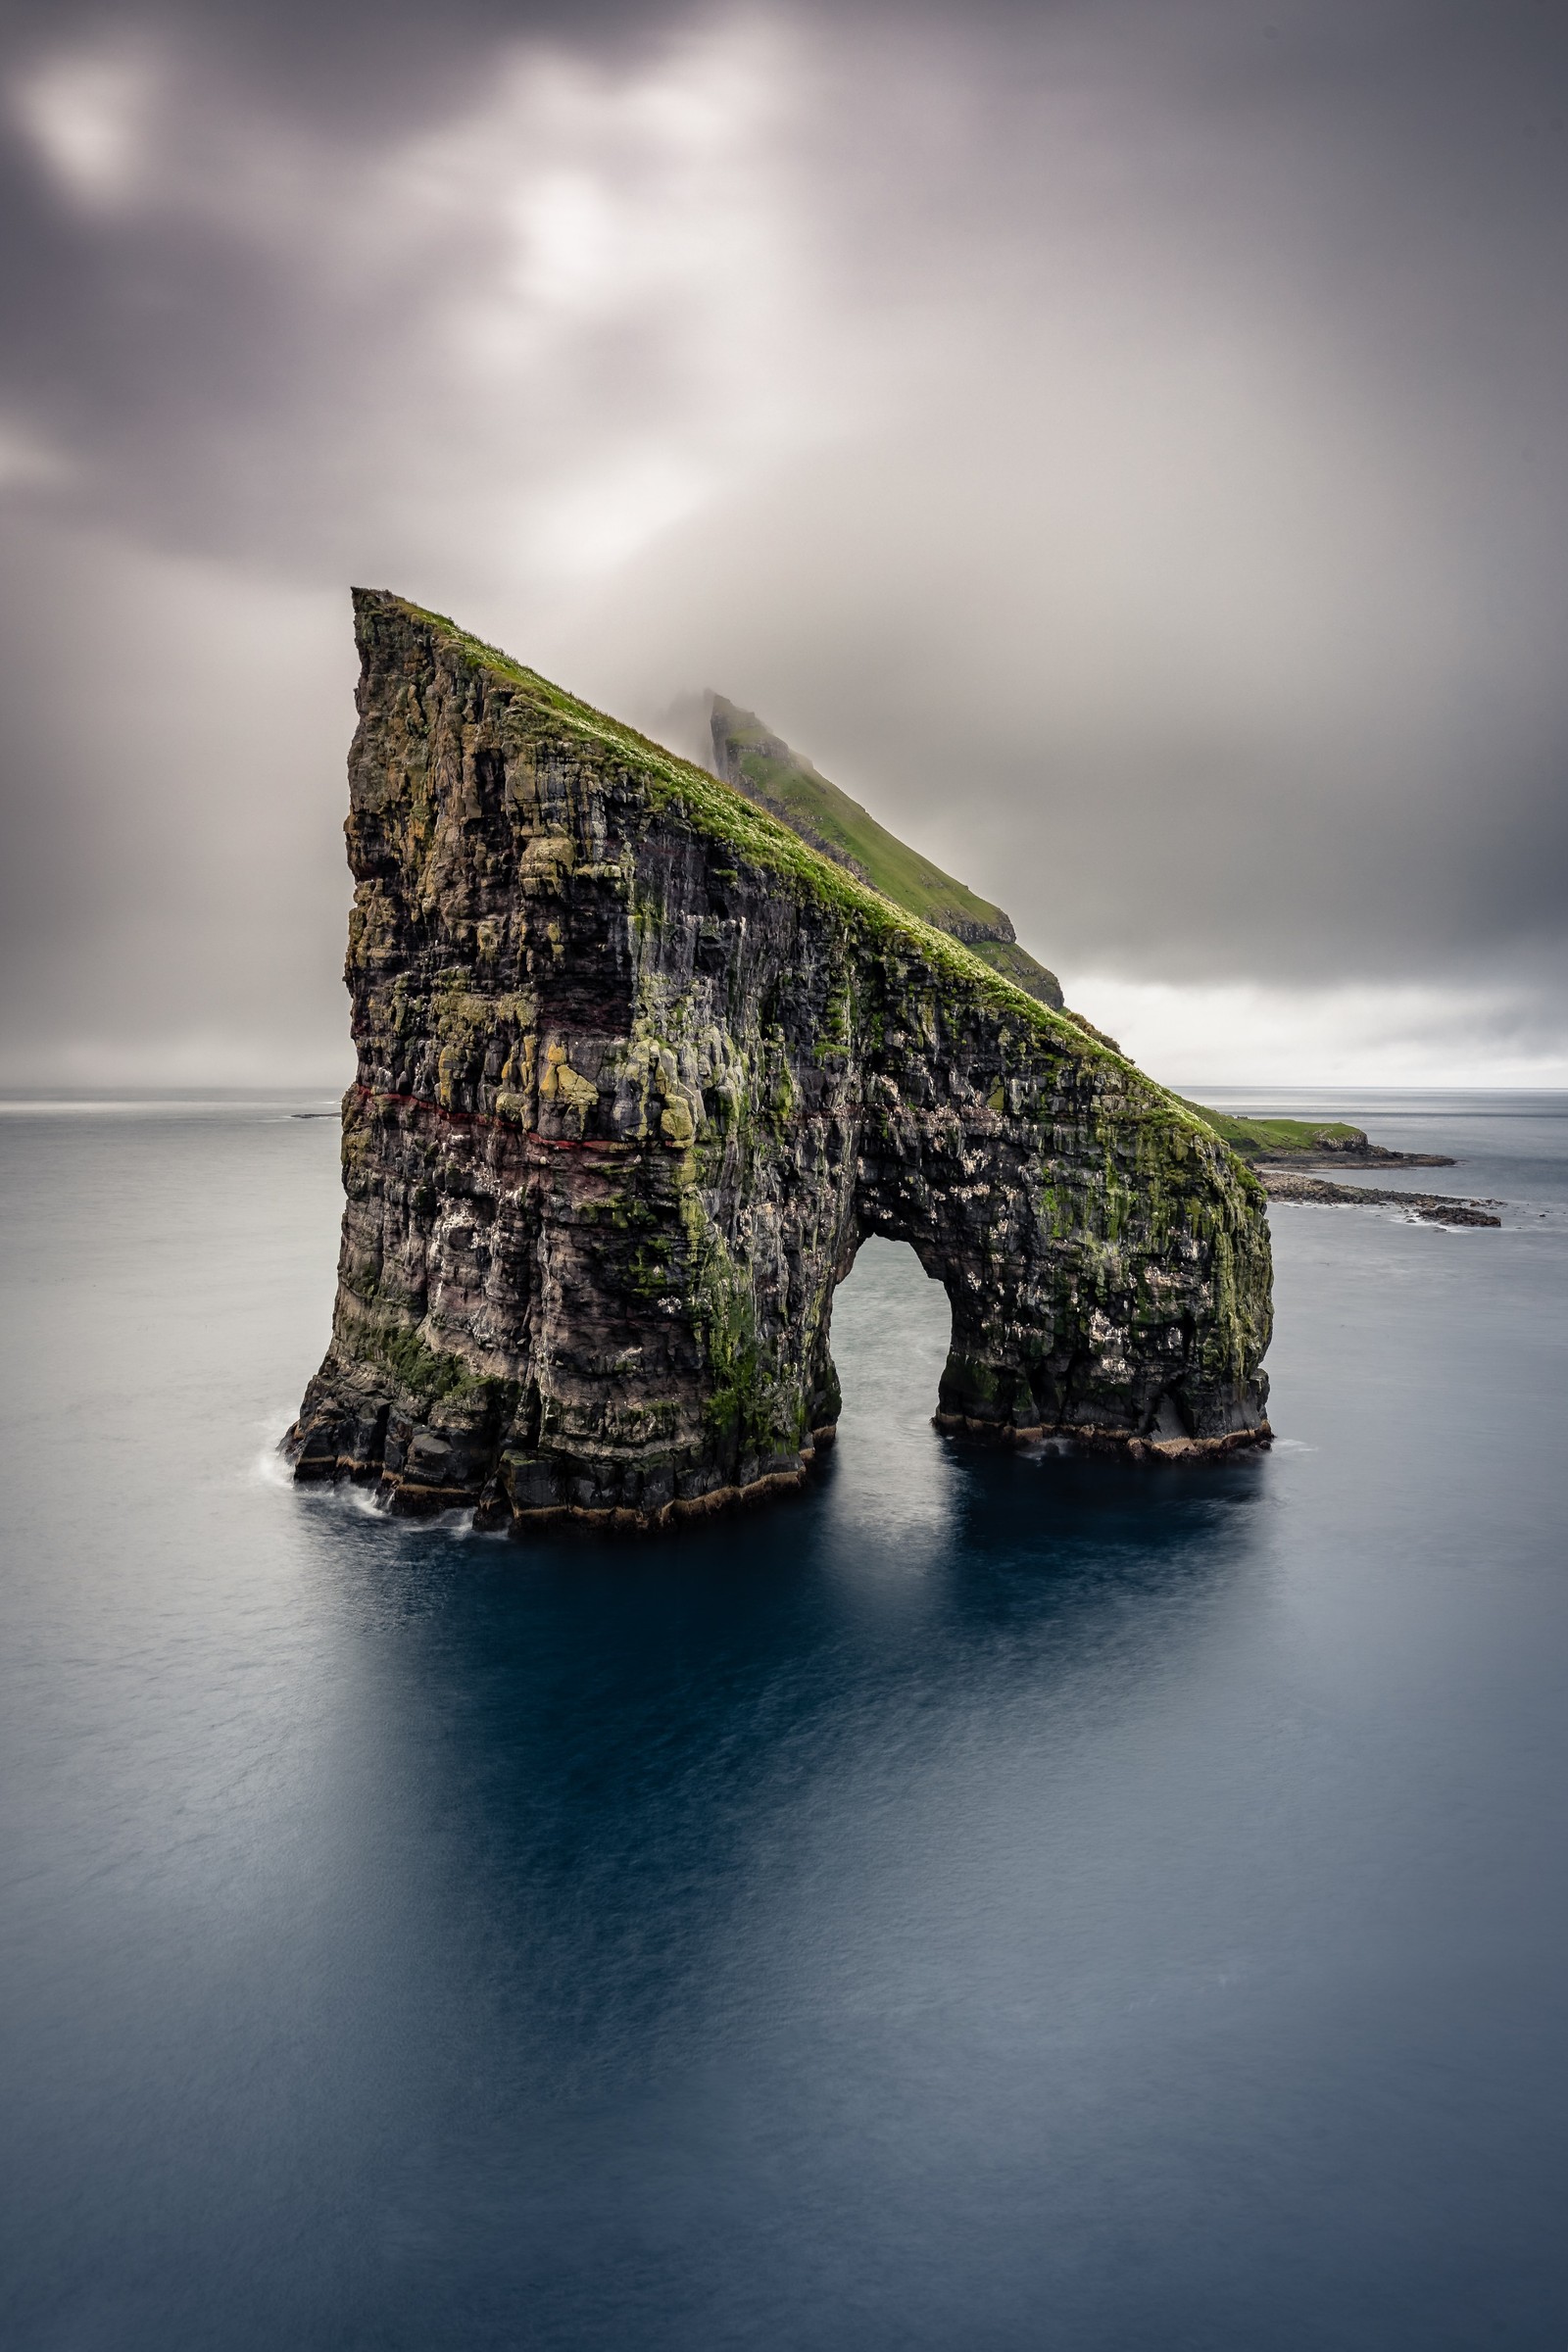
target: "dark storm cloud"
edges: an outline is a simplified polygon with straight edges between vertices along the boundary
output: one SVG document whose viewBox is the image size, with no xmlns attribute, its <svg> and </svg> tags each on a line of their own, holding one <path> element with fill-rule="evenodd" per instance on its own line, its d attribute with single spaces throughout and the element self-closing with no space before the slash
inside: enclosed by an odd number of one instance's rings
<svg viewBox="0 0 1568 2352">
<path fill-rule="evenodd" d="M 391 6 L 12 11 L 4 92 L 0 479 L 8 480 L 10 882 L 8 1001 L 30 1037 L 173 1036 L 194 1000 L 212 1036 L 314 1042 L 340 1021 L 320 941 L 335 949 L 343 583 L 351 576 L 407 586 L 645 722 L 708 680 L 757 706 L 887 816 L 1011 908 L 1029 942 L 1065 969 L 1190 984 L 1413 988 L 1563 1052 L 1568 568 L 1568 39 L 1547 7 L 1157 5 L 759 11 Z M 230 734 L 204 719 L 215 669 L 271 715 Z"/>
</svg>

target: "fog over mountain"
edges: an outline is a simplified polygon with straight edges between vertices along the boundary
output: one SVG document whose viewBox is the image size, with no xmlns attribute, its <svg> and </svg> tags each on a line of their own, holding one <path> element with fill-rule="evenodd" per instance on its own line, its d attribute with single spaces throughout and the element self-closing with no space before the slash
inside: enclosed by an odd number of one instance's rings
<svg viewBox="0 0 1568 2352">
<path fill-rule="evenodd" d="M 432 605 L 685 750 L 709 686 L 755 710 L 886 824 L 1008 912 L 1076 1004 L 1170 1079 L 1568 1082 L 1568 27 L 1549 6 L 1407 0 L 1096 0 L 1030 8 L 316 7 L 85 8 L 62 1 L 6 11 L 0 143 L 6 216 L 0 365 L 0 772 L 5 790 L 3 1081 L 334 1077 L 344 1069 L 342 808 L 354 678 L 347 583 L 386 585 Z"/>
</svg>

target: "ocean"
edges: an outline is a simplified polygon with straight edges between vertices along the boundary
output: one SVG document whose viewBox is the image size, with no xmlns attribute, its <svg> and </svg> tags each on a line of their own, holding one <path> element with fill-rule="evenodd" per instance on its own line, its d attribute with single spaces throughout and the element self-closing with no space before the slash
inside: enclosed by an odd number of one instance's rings
<svg viewBox="0 0 1568 2352">
<path fill-rule="evenodd" d="M 947 1307 L 906 1249 L 867 1243 L 834 1315 L 846 1407 L 839 1446 L 808 1497 L 662 1540 L 514 1543 L 381 1518 L 358 1495 L 292 1489 L 274 1447 L 327 1337 L 339 1207 L 336 1123 L 312 1097 L 0 1104 L 4 1555 L 0 1633 L 0 2333 L 11 2352 L 1560 2352 L 1568 2335 L 1568 1598 L 1563 1426 L 1568 1399 L 1568 1096 L 1228 1094 L 1226 1107 L 1349 1113 L 1387 1145 L 1455 1152 L 1462 1165 L 1386 1181 L 1502 1199 L 1503 1230 L 1446 1231 L 1386 1211 L 1277 1204 L 1271 1453 L 1195 1467 L 986 1451 L 931 1428 Z"/>
</svg>

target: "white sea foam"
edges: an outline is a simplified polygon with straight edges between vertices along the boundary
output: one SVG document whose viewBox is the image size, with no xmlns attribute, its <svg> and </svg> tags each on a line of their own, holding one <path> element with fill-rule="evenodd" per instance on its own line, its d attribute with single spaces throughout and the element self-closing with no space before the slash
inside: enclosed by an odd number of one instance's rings
<svg viewBox="0 0 1568 2352">
<path fill-rule="evenodd" d="M 289 1410 L 276 1410 L 267 1416 L 261 1425 L 265 1440 L 260 1450 L 251 1458 L 246 1474 L 247 1482 L 279 1491 L 294 1491 L 292 1472 L 280 1450 L 281 1443 L 295 1417 Z"/>
<path fill-rule="evenodd" d="M 389 1523 L 393 1515 L 375 1488 L 347 1480 L 301 1485 L 296 1482 L 291 1465 L 279 1448 L 294 1417 L 290 1411 L 275 1411 L 261 1425 L 266 1435 L 262 1447 L 251 1459 L 245 1475 L 247 1483 L 286 1494 L 303 1507 L 342 1512 Z M 490 1532 L 476 1529 L 472 1508 L 457 1507 L 426 1518 L 397 1518 L 399 1534 L 435 1535 L 464 1540 Z"/>
</svg>

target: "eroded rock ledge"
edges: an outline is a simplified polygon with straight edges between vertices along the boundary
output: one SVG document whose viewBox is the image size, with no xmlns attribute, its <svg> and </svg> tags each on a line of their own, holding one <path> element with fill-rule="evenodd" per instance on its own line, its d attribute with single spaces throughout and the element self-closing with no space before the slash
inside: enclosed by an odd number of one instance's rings
<svg viewBox="0 0 1568 2352">
<path fill-rule="evenodd" d="M 1260 1165 L 1256 1171 L 1270 1199 L 1319 1205 L 1351 1205 L 1397 1209 L 1427 1223 L 1500 1229 L 1501 1219 L 1492 1212 L 1504 1203 L 1489 1199 L 1462 1198 L 1384 1188 L 1361 1187 L 1324 1180 L 1292 1167 Z M 1416 1164 L 1453 1165 L 1454 1161 L 1430 1158 Z"/>
<path fill-rule="evenodd" d="M 763 809 L 432 615 L 383 592 L 355 594 L 362 669 L 347 835 L 357 889 L 347 966 L 360 1069 L 343 1108 L 344 1223 L 333 1341 L 286 1443 L 301 1479 L 370 1479 L 405 1511 L 473 1503 L 484 1523 L 524 1528 L 571 1514 L 641 1527 L 798 1485 L 839 1414 L 829 1337 L 833 1293 L 868 1233 L 908 1241 L 953 1304 L 953 1343 L 937 1402 L 942 1421 L 1005 1437 L 1068 1436 L 1093 1445 L 1200 1453 L 1264 1441 L 1271 1259 L 1258 1180 L 1194 1114 L 1109 1049 L 818 854 Z"/>
</svg>

